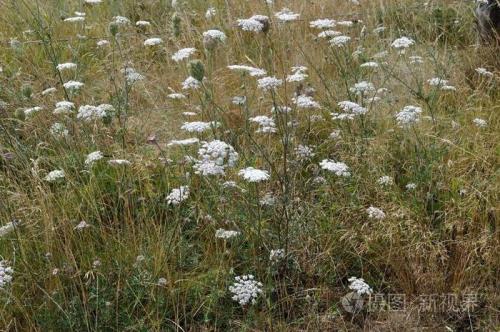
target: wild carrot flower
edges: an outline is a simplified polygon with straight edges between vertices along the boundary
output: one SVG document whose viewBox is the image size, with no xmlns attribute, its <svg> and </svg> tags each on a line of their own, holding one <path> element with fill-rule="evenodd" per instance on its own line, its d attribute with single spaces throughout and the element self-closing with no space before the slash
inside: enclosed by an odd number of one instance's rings
<svg viewBox="0 0 500 332">
<path fill-rule="evenodd" d="M 107 114 L 105 110 L 101 108 L 95 106 L 89 105 L 83 105 L 79 107 L 79 108 L 77 116 L 77 119 L 81 119 L 85 121 L 89 121 L 97 119 L 100 119 L 106 116 Z"/>
<path fill-rule="evenodd" d="M 51 126 L 50 131 L 51 134 L 56 137 L 63 137 L 68 135 L 69 133 L 69 132 L 64 125 L 64 124 L 56 122 Z"/>
<path fill-rule="evenodd" d="M 56 66 L 57 70 L 61 72 L 67 70 L 73 70 L 77 68 L 77 64 L 73 63 L 61 63 L 63 64 L 59 64 Z"/>
<path fill-rule="evenodd" d="M 201 86 L 201 82 L 191 76 L 189 76 L 182 84 L 182 89 L 184 90 L 195 89 L 195 90 L 199 88 Z"/>
<path fill-rule="evenodd" d="M 108 164 L 112 166 L 127 166 L 131 165 L 131 162 L 129 160 L 123 159 L 112 159 L 108 161 Z"/>
<path fill-rule="evenodd" d="M 319 108 L 321 107 L 319 103 L 315 101 L 312 97 L 305 95 L 300 95 L 298 96 L 293 98 L 292 101 L 298 106 L 296 107 L 307 109 Z"/>
<path fill-rule="evenodd" d="M 490 77 L 490 78 L 494 76 L 494 74 L 486 69 L 482 67 L 478 67 L 480 68 L 476 68 L 475 70 L 478 74 L 486 77 Z"/>
<path fill-rule="evenodd" d="M 282 85 L 283 81 L 284 80 L 278 79 L 275 77 L 265 77 L 258 80 L 258 87 L 263 90 L 266 91 L 273 90 L 278 87 Z"/>
<path fill-rule="evenodd" d="M 241 305 L 244 306 L 250 303 L 255 304 L 258 297 L 262 292 L 263 284 L 255 280 L 253 275 L 243 275 L 235 277 L 235 282 L 229 287 L 229 291 L 233 294 L 232 299 L 237 302 Z"/>
<path fill-rule="evenodd" d="M 192 122 L 185 122 L 181 127 L 181 129 L 191 133 L 193 132 L 200 133 L 208 130 L 213 126 L 218 126 L 218 122 L 209 122 L 196 121 Z"/>
<path fill-rule="evenodd" d="M 178 205 L 182 202 L 189 198 L 190 191 L 188 186 L 181 186 L 181 187 L 173 189 L 170 194 L 166 197 L 167 203 L 167 204 L 172 205 Z"/>
<path fill-rule="evenodd" d="M 244 65 L 230 65 L 227 67 L 231 70 L 239 71 L 247 73 L 251 76 L 254 77 L 266 76 L 266 71 L 262 69 Z"/>
<path fill-rule="evenodd" d="M 392 41 L 394 42 L 390 45 L 394 48 L 398 50 L 403 51 L 411 46 L 415 44 L 415 42 L 413 39 L 406 37 L 402 37 Z"/>
<path fill-rule="evenodd" d="M 80 231 L 86 228 L 90 227 L 90 225 L 85 221 L 81 221 L 79 224 L 74 227 L 74 230 Z"/>
<path fill-rule="evenodd" d="M 109 45 L 111 43 L 107 40 L 101 40 L 97 41 L 96 45 L 99 47 L 104 47 Z"/>
<path fill-rule="evenodd" d="M 319 38 L 325 38 L 334 37 L 342 35 L 342 32 L 338 31 L 330 30 L 327 30 L 320 32 L 318 35 Z"/>
<path fill-rule="evenodd" d="M 183 146 L 195 144 L 199 142 L 199 139 L 197 138 L 187 138 L 189 139 L 177 140 L 173 140 L 168 143 L 167 146 Z"/>
<path fill-rule="evenodd" d="M 373 83 L 365 81 L 360 81 L 362 82 L 355 83 L 354 87 L 352 87 L 351 86 L 350 91 L 357 94 L 358 95 L 365 95 L 370 92 L 374 92 L 375 90 Z"/>
<path fill-rule="evenodd" d="M 474 118 L 472 122 L 477 126 L 481 128 L 483 128 L 487 126 L 488 124 L 486 120 L 479 118 Z"/>
<path fill-rule="evenodd" d="M 87 155 L 87 157 L 85 161 L 85 165 L 88 166 L 92 166 L 96 161 L 101 160 L 104 156 L 101 151 L 94 151 Z"/>
<path fill-rule="evenodd" d="M 28 117 L 29 116 L 31 116 L 43 110 L 43 108 L 39 106 L 34 107 L 28 108 L 24 110 L 24 115 Z"/>
<path fill-rule="evenodd" d="M 310 26 L 311 28 L 324 29 L 330 29 L 336 26 L 336 21 L 332 19 L 319 19 L 310 22 Z"/>
<path fill-rule="evenodd" d="M 254 167 L 248 167 L 244 169 L 243 169 L 238 172 L 238 176 L 239 175 L 249 182 L 260 182 L 268 180 L 270 177 L 269 173 L 267 171 L 253 168 Z"/>
<path fill-rule="evenodd" d="M 282 10 L 276 13 L 275 12 L 275 17 L 279 20 L 284 22 L 288 22 L 297 20 L 300 16 L 300 14 L 294 13 L 289 9 L 287 8 L 283 8 Z"/>
<path fill-rule="evenodd" d="M 385 214 L 381 209 L 371 206 L 370 206 L 366 211 L 369 217 L 369 218 L 373 219 L 382 220 L 385 218 Z"/>
<path fill-rule="evenodd" d="M 333 38 L 330 40 L 330 44 L 333 46 L 342 47 L 346 45 L 351 39 L 351 37 L 342 35 L 341 36 L 337 36 Z"/>
<path fill-rule="evenodd" d="M 12 282 L 13 276 L 12 276 L 14 271 L 13 270 L 9 264 L 5 260 L 1 260 L 3 261 L 0 261 L 0 289 L 2 289 Z"/>
<path fill-rule="evenodd" d="M 58 180 L 63 179 L 65 176 L 65 172 L 62 170 L 54 170 L 50 172 L 49 172 L 45 178 L 44 177 L 45 181 L 50 182 L 54 182 Z"/>
<path fill-rule="evenodd" d="M 261 15 L 255 15 L 247 19 L 238 19 L 237 21 L 238 25 L 241 29 L 245 31 L 258 32 L 266 32 L 269 28 L 269 19 L 267 16 Z"/>
<path fill-rule="evenodd" d="M 221 228 L 216 230 L 215 237 L 221 239 L 228 240 L 235 237 L 239 236 L 241 233 L 237 231 L 230 230 L 226 230 Z"/>
<path fill-rule="evenodd" d="M 393 184 L 394 182 L 393 178 L 389 176 L 385 175 L 385 176 L 380 177 L 377 181 L 378 184 L 382 186 L 389 186 Z"/>
<path fill-rule="evenodd" d="M 84 86 L 84 83 L 77 81 L 71 80 L 63 84 L 64 88 L 71 91 L 76 91 L 80 89 Z"/>
<path fill-rule="evenodd" d="M 414 183 L 409 183 L 405 186 L 408 191 L 410 191 L 416 189 L 417 185 Z"/>
<path fill-rule="evenodd" d="M 67 101 L 60 101 L 55 104 L 55 108 L 53 112 L 53 114 L 71 114 L 73 111 L 75 106 L 74 103 Z"/>
<path fill-rule="evenodd" d="M 370 286 L 361 278 L 352 277 L 347 280 L 350 282 L 349 289 L 353 290 L 354 291 L 359 295 L 370 294 L 373 292 Z"/>
<path fill-rule="evenodd" d="M 315 155 L 312 148 L 306 145 L 303 145 L 299 144 L 295 149 L 295 153 L 299 161 L 303 161 L 311 159 Z"/>
<path fill-rule="evenodd" d="M 177 52 L 173 54 L 171 58 L 176 62 L 179 62 L 188 58 L 196 52 L 196 48 L 184 48 L 177 51 Z"/>
<path fill-rule="evenodd" d="M 352 174 L 349 171 L 349 167 L 344 163 L 340 162 L 336 162 L 332 160 L 326 159 L 325 159 L 320 162 L 320 167 L 323 169 L 331 172 L 338 176 L 347 177 L 348 177 Z"/>
<path fill-rule="evenodd" d="M 400 112 L 396 114 L 396 121 L 398 122 L 399 126 L 403 127 L 411 125 L 418 122 L 419 120 L 419 116 L 422 112 L 421 108 L 416 106 L 408 105 L 403 108 Z"/>
<path fill-rule="evenodd" d="M 297 66 L 299 67 L 293 67 L 292 70 L 292 74 L 287 76 L 286 81 L 289 82 L 301 82 L 305 80 L 308 76 L 305 72 L 307 71 L 307 67 L 301 66 Z"/>
<path fill-rule="evenodd" d="M 260 128 L 255 132 L 259 133 L 272 133 L 276 132 L 276 127 L 275 123 L 273 119 L 267 116 L 261 115 L 262 116 L 258 116 L 250 118 L 249 117 L 249 121 L 259 124 Z"/>
<path fill-rule="evenodd" d="M 163 41 L 161 38 L 150 38 L 144 41 L 144 46 L 156 46 L 164 42 Z"/>
</svg>

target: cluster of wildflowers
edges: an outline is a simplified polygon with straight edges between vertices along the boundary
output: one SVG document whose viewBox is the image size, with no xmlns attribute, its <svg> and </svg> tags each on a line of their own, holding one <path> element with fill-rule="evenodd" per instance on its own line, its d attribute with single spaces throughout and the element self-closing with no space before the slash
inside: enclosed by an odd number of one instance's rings
<svg viewBox="0 0 500 332">
<path fill-rule="evenodd" d="M 354 277 L 352 277 L 347 280 L 351 283 L 349 285 L 349 289 L 350 289 L 354 291 L 359 295 L 368 295 L 372 294 L 373 290 L 371 288 L 364 280 L 365 279 Z"/>
<path fill-rule="evenodd" d="M 13 270 L 9 264 L 5 260 L 1 260 L 3 261 L 0 261 L 0 289 L 4 288 L 12 282 L 13 276 L 12 276 L 14 271 Z"/>
<path fill-rule="evenodd" d="M 254 167 L 249 167 L 239 171 L 238 174 L 245 180 L 249 182 L 260 182 L 268 180 L 270 177 L 269 173 L 267 171 L 253 168 Z"/>
<path fill-rule="evenodd" d="M 64 170 L 54 170 L 50 172 L 49 172 L 44 179 L 48 182 L 55 182 L 64 178 L 65 178 L 65 174 Z"/>
<path fill-rule="evenodd" d="M 332 161 L 334 160 L 325 159 L 320 162 L 320 167 L 323 169 L 331 172 L 338 176 L 345 177 L 349 177 L 351 174 L 349 170 L 349 168 L 345 163 Z"/>
<path fill-rule="evenodd" d="M 215 235 L 216 238 L 223 239 L 227 240 L 238 236 L 241 234 L 240 232 L 231 230 L 227 230 L 220 228 L 221 229 L 217 229 Z"/>
<path fill-rule="evenodd" d="M 178 205 L 184 201 L 189 198 L 190 190 L 189 192 L 189 187 L 185 186 L 182 186 L 178 188 L 174 188 L 168 196 L 167 194 L 166 200 L 169 205 Z"/>
<path fill-rule="evenodd" d="M 381 220 L 385 219 L 385 214 L 381 209 L 371 206 L 366 210 L 369 217 L 369 218 L 374 219 Z"/>
<path fill-rule="evenodd" d="M 195 169 L 195 173 L 205 176 L 212 175 L 224 175 L 224 170 L 228 167 L 234 167 L 234 166 L 238 159 L 238 154 L 231 145 L 219 140 L 215 140 L 208 142 L 203 142 L 198 151 L 198 159 L 193 167 Z"/>
<path fill-rule="evenodd" d="M 263 291 L 262 288 L 263 284 L 255 280 L 253 275 L 244 275 L 235 277 L 235 282 L 229 287 L 229 291 L 233 294 L 232 299 L 237 302 L 243 306 L 250 304 L 255 304 L 259 296 Z"/>
</svg>

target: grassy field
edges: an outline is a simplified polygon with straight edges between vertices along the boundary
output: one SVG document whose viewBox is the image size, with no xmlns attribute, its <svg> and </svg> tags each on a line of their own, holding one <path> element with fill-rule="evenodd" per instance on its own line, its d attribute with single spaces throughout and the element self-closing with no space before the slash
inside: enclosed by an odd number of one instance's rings
<svg viewBox="0 0 500 332">
<path fill-rule="evenodd" d="M 318 0 L 314 1 L 174 0 L 0 0 L 0 331 L 423 331 L 494 331 L 500 328 L 498 187 L 500 50 L 490 45 L 477 45 L 472 1 L 420 0 Z"/>
</svg>

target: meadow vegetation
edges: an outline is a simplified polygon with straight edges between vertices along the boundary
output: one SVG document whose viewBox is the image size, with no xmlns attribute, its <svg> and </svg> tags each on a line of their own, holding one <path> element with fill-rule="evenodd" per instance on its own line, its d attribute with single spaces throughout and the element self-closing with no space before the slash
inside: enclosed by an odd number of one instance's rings
<svg viewBox="0 0 500 332">
<path fill-rule="evenodd" d="M 477 44 L 472 1 L 416 0 L 245 1 L 241 0 L 56 0 L 52 1 L 0 0 L 0 331 L 402 331 L 426 327 L 436 331 L 492 331 L 499 328 L 498 154 L 500 93 L 500 60 L 498 47 Z M 366 304 L 378 294 L 405 294 L 404 310 L 369 310 Z M 434 294 L 455 294 L 458 302 L 423 311 L 422 298 Z M 365 306 L 351 313 L 341 303 L 347 293 L 364 301 Z"/>
</svg>

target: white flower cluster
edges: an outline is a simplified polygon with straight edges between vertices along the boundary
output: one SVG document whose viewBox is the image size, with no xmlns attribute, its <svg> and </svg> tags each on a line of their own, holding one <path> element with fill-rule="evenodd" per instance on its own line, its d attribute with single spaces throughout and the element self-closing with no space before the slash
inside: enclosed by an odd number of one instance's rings
<svg viewBox="0 0 500 332">
<path fill-rule="evenodd" d="M 371 206 L 365 211 L 368 213 L 369 218 L 373 219 L 382 220 L 385 218 L 385 214 L 381 209 Z"/>
<path fill-rule="evenodd" d="M 319 38 L 326 38 L 338 36 L 342 35 L 342 32 L 333 30 L 327 30 L 320 32 L 318 35 Z"/>
<path fill-rule="evenodd" d="M 63 137 L 68 135 L 69 133 L 64 124 L 57 122 L 51 126 L 50 131 L 51 134 L 56 137 Z"/>
<path fill-rule="evenodd" d="M 73 63 L 61 63 L 63 64 L 58 64 L 56 67 L 58 71 L 71 70 L 75 69 L 77 68 L 77 64 Z"/>
<path fill-rule="evenodd" d="M 354 291 L 359 295 L 370 294 L 373 292 L 370 286 L 361 278 L 352 277 L 347 280 L 350 282 L 349 289 L 353 290 Z"/>
<path fill-rule="evenodd" d="M 248 119 L 252 122 L 256 123 L 260 126 L 256 132 L 259 133 L 272 133 L 276 132 L 276 127 L 275 123 L 273 119 L 267 116 L 263 115 L 254 117 Z"/>
<path fill-rule="evenodd" d="M 195 169 L 195 173 L 205 176 L 214 175 L 225 175 L 225 168 L 234 166 L 238 159 L 238 154 L 231 145 L 219 140 L 214 140 L 210 142 L 203 142 L 202 145 L 198 151 L 199 161 L 198 159 L 193 167 Z"/>
<path fill-rule="evenodd" d="M 237 21 L 238 25 L 242 30 L 247 31 L 256 32 L 260 32 L 264 30 L 269 23 L 269 19 L 267 16 L 261 15 L 255 15 L 247 19 L 238 19 Z"/>
<path fill-rule="evenodd" d="M 332 160 L 327 159 L 320 161 L 320 165 L 322 169 L 332 172 L 338 176 L 347 177 L 348 177 L 352 174 L 349 171 L 349 167 L 344 163 L 340 162 L 336 162 Z"/>
<path fill-rule="evenodd" d="M 408 126 L 418 122 L 419 120 L 419 116 L 422 112 L 421 108 L 416 106 L 408 105 L 403 108 L 400 112 L 396 114 L 396 120 L 400 126 L 405 127 L 403 126 Z"/>
<path fill-rule="evenodd" d="M 203 33 L 204 40 L 208 40 L 217 41 L 222 43 L 226 41 L 227 37 L 224 32 L 220 31 L 221 30 L 211 29 L 213 30 L 208 30 L 204 32 Z"/>
<path fill-rule="evenodd" d="M 295 149 L 295 153 L 296 155 L 298 160 L 303 161 L 311 159 L 315 155 L 312 148 L 308 146 L 304 145 L 298 145 Z"/>
<path fill-rule="evenodd" d="M 24 110 L 25 117 L 26 116 L 31 116 L 36 113 L 37 113 L 42 110 L 43 110 L 43 108 L 39 106 L 35 106 L 35 107 L 28 108 Z"/>
<path fill-rule="evenodd" d="M 199 81 L 195 78 L 191 76 L 190 76 L 186 78 L 186 79 L 182 84 L 182 89 L 185 90 L 194 89 L 194 90 L 198 89 L 201 85 L 201 82 Z"/>
<path fill-rule="evenodd" d="M 339 113 L 333 112 L 331 113 L 332 117 L 332 119 L 337 120 L 335 119 L 342 120 L 350 120 L 354 119 L 355 116 L 364 114 L 368 112 L 369 111 L 365 108 L 354 102 L 348 101 L 343 101 L 338 103 L 339 108 L 340 108 L 345 112 L 343 113 Z"/>
<path fill-rule="evenodd" d="M 486 120 L 479 118 L 474 118 L 472 122 L 477 126 L 481 128 L 487 127 L 487 123 L 488 124 Z"/>
<path fill-rule="evenodd" d="M 77 81 L 71 80 L 63 84 L 63 87 L 68 90 L 71 91 L 76 91 L 80 89 L 84 86 L 84 83 Z"/>
<path fill-rule="evenodd" d="M 457 89 L 453 86 L 449 85 L 449 81 L 448 80 L 437 77 L 435 77 L 428 80 L 427 81 L 430 86 L 434 86 L 441 89 L 441 90 L 450 91 L 450 90 L 453 91 Z"/>
<path fill-rule="evenodd" d="M 269 173 L 267 171 L 263 170 L 256 169 L 252 167 L 248 167 L 244 169 L 243 169 L 238 172 L 238 176 L 239 175 L 249 182 L 260 182 L 268 180 L 270 177 Z"/>
<path fill-rule="evenodd" d="M 296 67 L 292 67 L 292 74 L 287 76 L 286 81 L 289 82 L 301 82 L 305 80 L 308 76 L 305 72 L 307 71 L 307 67 L 302 66 L 298 66 Z"/>
<path fill-rule="evenodd" d="M 406 37 L 401 37 L 397 39 L 393 41 L 394 42 L 390 45 L 394 48 L 398 50 L 404 50 L 415 44 L 415 42 L 413 39 Z"/>
<path fill-rule="evenodd" d="M 250 76 L 255 77 L 259 77 L 264 76 L 268 73 L 265 70 L 245 65 L 230 65 L 227 67 L 231 70 L 233 70 L 248 73 Z"/>
<path fill-rule="evenodd" d="M 229 287 L 229 291 L 233 294 L 232 299 L 237 302 L 242 306 L 246 305 L 250 303 L 255 304 L 258 297 L 262 292 L 263 284 L 255 280 L 253 275 L 243 275 L 241 276 L 236 276 L 233 285 Z"/>
<path fill-rule="evenodd" d="M 258 80 L 258 87 L 263 90 L 266 91 L 273 90 L 278 87 L 282 85 L 283 81 L 282 79 L 279 79 L 275 77 L 264 77 Z"/>
<path fill-rule="evenodd" d="M 79 107 L 77 115 L 77 119 L 81 119 L 86 121 L 90 121 L 96 119 L 104 118 L 108 113 L 108 111 L 113 111 L 114 109 L 112 105 L 106 104 L 101 104 L 97 106 L 87 105 L 83 105 Z"/>
<path fill-rule="evenodd" d="M 389 176 L 385 175 L 385 176 L 380 177 L 377 181 L 378 184 L 384 186 L 388 186 L 393 184 L 394 182 L 393 178 Z"/>
<path fill-rule="evenodd" d="M 300 14 L 295 13 L 291 11 L 291 10 L 287 8 L 283 8 L 282 10 L 276 13 L 275 12 L 275 17 L 279 20 L 284 22 L 288 22 L 297 20 L 300 16 Z"/>
<path fill-rule="evenodd" d="M 197 138 L 187 138 L 189 139 L 177 140 L 173 140 L 168 143 L 167 146 L 183 146 L 195 144 L 199 142 L 199 139 Z"/>
<path fill-rule="evenodd" d="M 310 26 L 311 28 L 324 29 L 330 29 L 336 26 L 336 21 L 332 19 L 318 19 L 310 22 Z"/>
<path fill-rule="evenodd" d="M 167 195 L 166 199 L 168 204 L 171 205 L 178 205 L 185 200 L 188 199 L 190 193 L 189 188 L 188 186 L 182 186 L 178 188 L 174 188 L 169 195 Z"/>
<path fill-rule="evenodd" d="M 161 38 L 154 37 L 156 38 L 150 38 L 145 40 L 144 42 L 144 46 L 155 46 L 160 44 L 164 42 L 163 41 Z"/>
<path fill-rule="evenodd" d="M 370 92 L 374 92 L 375 90 L 373 83 L 365 81 L 360 81 L 362 82 L 355 83 L 354 87 L 351 87 L 350 90 L 351 92 L 356 94 L 359 95 L 365 95 Z"/>
<path fill-rule="evenodd" d="M 300 95 L 298 96 L 293 98 L 292 101 L 298 106 L 296 107 L 307 109 L 316 109 L 321 107 L 319 103 L 315 101 L 312 97 L 305 95 Z"/>
<path fill-rule="evenodd" d="M 215 235 L 216 238 L 223 239 L 227 240 L 240 235 L 241 233 L 237 231 L 230 230 L 226 230 L 221 228 L 219 229 L 217 229 Z"/>
<path fill-rule="evenodd" d="M 195 132 L 197 133 L 201 133 L 210 129 L 212 126 L 217 127 L 219 124 L 216 122 L 209 122 L 196 121 L 192 122 L 185 122 L 181 127 L 181 129 L 191 133 Z"/>
<path fill-rule="evenodd" d="M 121 72 L 124 73 L 125 77 L 126 80 L 128 84 L 132 84 L 139 81 L 144 80 L 145 77 L 134 69 L 130 67 L 123 68 Z"/>
<path fill-rule="evenodd" d="M 4 259 L 3 261 L 0 261 L 0 288 L 2 289 L 6 287 L 7 285 L 11 283 L 13 278 L 12 275 L 14 271 L 13 270 Z"/>
<path fill-rule="evenodd" d="M 341 35 L 339 36 L 333 37 L 330 41 L 331 46 L 342 47 L 348 43 L 351 39 L 351 37 L 343 35 Z"/>
<path fill-rule="evenodd" d="M 60 101 L 55 104 L 55 108 L 53 112 L 53 114 L 68 114 L 72 113 L 75 106 L 76 105 L 72 102 L 66 101 Z"/>
<path fill-rule="evenodd" d="M 65 172 L 62 170 L 54 170 L 50 172 L 49 172 L 45 178 L 44 177 L 45 181 L 50 182 L 54 182 L 65 177 Z"/>
<path fill-rule="evenodd" d="M 100 160 L 104 157 L 101 151 L 94 151 L 87 155 L 87 157 L 85 161 L 85 165 L 88 166 L 92 166 L 96 161 Z"/>
<path fill-rule="evenodd" d="M 480 75 L 488 77 L 492 77 L 495 75 L 490 71 L 489 71 L 486 69 L 482 67 L 478 67 L 480 68 L 476 68 L 475 71 Z"/>
<path fill-rule="evenodd" d="M 172 60 L 176 61 L 174 62 L 179 62 L 190 57 L 190 56 L 196 52 L 196 48 L 184 48 L 179 50 L 171 56 Z"/>
</svg>

